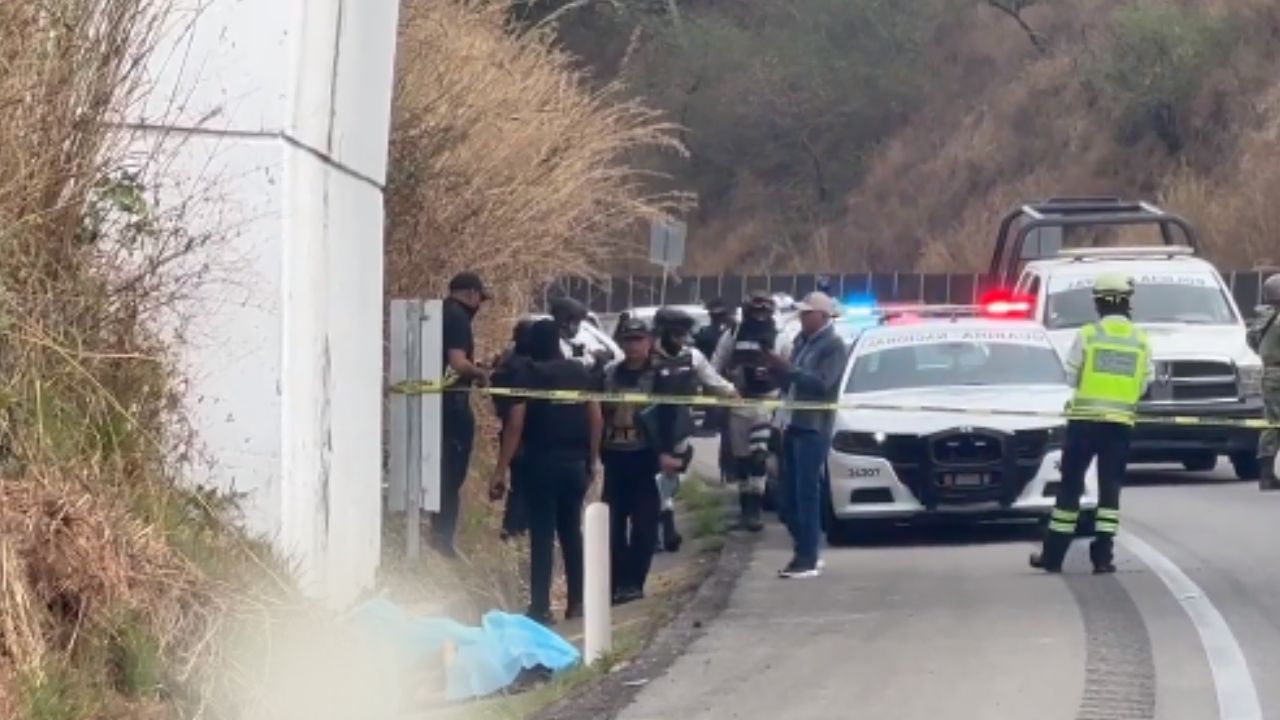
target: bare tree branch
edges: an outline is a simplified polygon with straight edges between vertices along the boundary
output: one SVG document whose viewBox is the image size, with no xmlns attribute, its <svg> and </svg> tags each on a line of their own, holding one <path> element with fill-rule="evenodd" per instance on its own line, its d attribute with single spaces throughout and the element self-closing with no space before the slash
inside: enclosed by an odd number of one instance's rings
<svg viewBox="0 0 1280 720">
<path fill-rule="evenodd" d="M 987 5 L 999 11 L 1013 19 L 1024 31 L 1035 49 L 1042 54 L 1048 49 L 1046 40 L 1042 35 L 1028 24 L 1022 16 L 1022 11 L 1034 4 L 1037 0 L 984 0 Z"/>
</svg>

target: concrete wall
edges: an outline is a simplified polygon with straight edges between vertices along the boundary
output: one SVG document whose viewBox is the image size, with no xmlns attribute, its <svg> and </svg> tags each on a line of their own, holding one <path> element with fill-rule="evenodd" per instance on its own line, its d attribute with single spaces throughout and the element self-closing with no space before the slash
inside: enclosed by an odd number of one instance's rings
<svg viewBox="0 0 1280 720">
<path fill-rule="evenodd" d="M 197 480 L 247 493 L 246 519 L 252 530 L 270 535 L 297 564 L 306 589 L 341 606 L 372 584 L 380 548 L 382 255 L 383 197 L 398 2 L 391 0 L 208 0 L 198 10 L 174 9 L 168 35 L 149 66 L 156 87 L 129 123 L 136 132 L 135 148 L 153 155 L 148 172 L 170 203 L 194 196 L 192 230 L 208 230 L 218 237 L 205 258 L 216 270 L 184 332 L 183 362 L 191 384 L 188 398 L 206 460 L 195 472 Z"/>
</svg>

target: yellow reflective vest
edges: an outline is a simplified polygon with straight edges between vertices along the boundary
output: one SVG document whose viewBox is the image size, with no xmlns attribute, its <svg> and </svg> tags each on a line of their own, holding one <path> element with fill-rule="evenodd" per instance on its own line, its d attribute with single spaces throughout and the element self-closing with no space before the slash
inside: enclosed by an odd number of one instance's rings
<svg viewBox="0 0 1280 720">
<path fill-rule="evenodd" d="M 1119 316 L 1108 316 L 1100 321 L 1080 328 L 1082 363 L 1078 373 L 1075 393 L 1068 406 L 1067 415 L 1070 419 L 1112 422 L 1133 426 L 1136 414 L 1136 407 L 1146 383 L 1146 373 L 1151 354 L 1148 340 L 1145 334 L 1126 318 Z"/>
</svg>

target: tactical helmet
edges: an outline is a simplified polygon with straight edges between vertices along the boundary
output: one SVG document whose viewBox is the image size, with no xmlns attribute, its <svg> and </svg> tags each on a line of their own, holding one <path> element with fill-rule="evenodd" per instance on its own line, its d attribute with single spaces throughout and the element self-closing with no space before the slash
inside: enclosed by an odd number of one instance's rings
<svg viewBox="0 0 1280 720">
<path fill-rule="evenodd" d="M 748 309 L 766 309 L 772 312 L 776 307 L 775 297 L 766 291 L 760 290 L 752 292 L 745 304 Z"/>
<path fill-rule="evenodd" d="M 1273 305 L 1280 305 L 1280 275 L 1273 275 L 1264 282 L 1262 289 L 1262 300 L 1264 304 Z"/>
<path fill-rule="evenodd" d="M 1097 278 L 1093 287 L 1093 296 L 1097 299 L 1118 300 L 1130 298 L 1134 292 L 1134 283 L 1131 277 L 1117 273 L 1104 273 Z"/>
<path fill-rule="evenodd" d="M 587 318 L 587 308 L 580 302 L 570 297 L 559 297 L 551 301 L 550 308 L 550 314 L 557 323 L 562 325 L 576 321 L 581 322 Z"/>
<path fill-rule="evenodd" d="M 662 307 L 655 314 L 653 322 L 655 330 L 661 331 L 666 330 L 674 330 L 686 332 L 690 332 L 696 323 L 693 317 L 683 310 L 673 307 Z"/>
</svg>

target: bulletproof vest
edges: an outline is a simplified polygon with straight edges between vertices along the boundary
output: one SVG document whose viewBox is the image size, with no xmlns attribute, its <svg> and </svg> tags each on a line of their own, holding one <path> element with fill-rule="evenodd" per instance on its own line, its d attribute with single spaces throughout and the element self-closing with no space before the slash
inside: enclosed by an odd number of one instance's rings
<svg viewBox="0 0 1280 720">
<path fill-rule="evenodd" d="M 755 369 L 765 367 L 764 356 L 775 349 L 778 331 L 772 322 L 764 323 L 744 322 L 735 333 L 733 351 L 729 363 L 729 371 L 740 391 L 745 395 L 759 396 L 768 394 L 778 389 L 778 385 L 770 376 L 762 380 L 757 378 Z"/>
<path fill-rule="evenodd" d="M 655 368 L 654 393 L 660 395 L 678 395 L 685 396 L 698 394 L 700 387 L 691 352 L 686 348 L 674 356 L 655 350 L 653 363 Z M 653 430 L 659 449 L 664 452 L 670 452 L 692 433 L 692 415 L 687 405 L 659 405 L 645 409 L 645 425 Z"/>
<path fill-rule="evenodd" d="M 693 357 L 687 348 L 674 356 L 655 351 L 653 363 L 655 372 L 654 385 L 654 393 L 662 395 L 696 395 L 699 390 L 699 381 L 693 365 Z"/>
<path fill-rule="evenodd" d="M 650 446 L 649 433 L 645 432 L 640 416 L 643 406 L 609 403 L 604 406 L 605 422 L 603 445 L 604 449 L 614 451 L 636 451 Z M 648 367 L 636 377 L 632 383 L 624 383 L 619 376 L 620 366 L 614 368 L 606 374 L 604 386 L 606 392 L 631 392 L 652 393 L 654 384 L 654 371 Z"/>
</svg>

